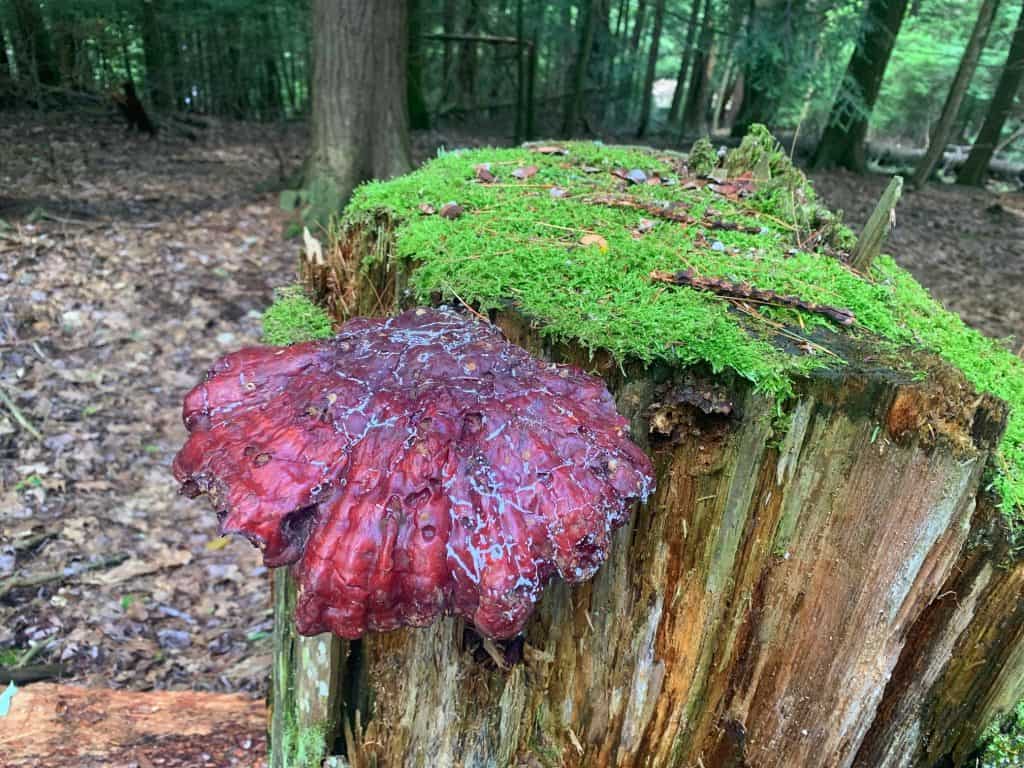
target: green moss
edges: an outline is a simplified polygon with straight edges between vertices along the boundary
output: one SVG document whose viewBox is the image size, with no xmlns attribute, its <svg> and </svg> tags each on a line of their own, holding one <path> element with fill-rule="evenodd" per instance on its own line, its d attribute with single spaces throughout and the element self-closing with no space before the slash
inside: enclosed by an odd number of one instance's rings
<svg viewBox="0 0 1024 768">
<path fill-rule="evenodd" d="M 308 766 L 320 766 L 326 756 L 327 748 L 326 740 L 327 728 L 325 724 L 320 724 L 301 727 L 290 721 L 284 729 L 282 751 L 284 758 L 284 765 L 296 768 L 304 768 Z"/>
<path fill-rule="evenodd" d="M 514 306 L 538 322 L 542 333 L 613 353 L 619 360 L 662 361 L 683 365 L 701 363 L 748 378 L 761 391 L 782 400 L 793 394 L 793 381 L 816 368 L 843 364 L 825 334 L 817 347 L 795 344 L 822 326 L 875 345 L 891 356 L 902 346 L 924 347 L 958 366 L 979 390 L 992 392 L 1012 405 L 1010 424 L 997 456 L 992 482 L 1012 520 L 1024 515 L 1024 363 L 1001 344 L 967 328 L 957 315 L 943 310 L 914 279 L 886 256 L 876 260 L 871 281 L 863 279 L 836 259 L 836 251 L 851 245 L 852 233 L 816 202 L 813 189 L 766 132 L 759 130 L 725 161 L 736 172 L 753 165 L 758 189 L 748 198 L 724 195 L 679 176 L 681 164 L 670 153 L 581 142 L 565 144 L 568 155 L 544 155 L 528 148 L 475 150 L 447 153 L 407 176 L 358 188 L 346 212 L 347 222 L 367 221 L 384 209 L 396 218 L 395 242 L 398 255 L 415 263 L 409 287 L 423 303 L 436 291 L 452 301 L 464 300 L 486 309 Z M 732 302 L 708 293 L 653 283 L 650 271 L 685 269 L 849 309 L 858 317 L 853 329 L 838 329 L 820 315 L 766 306 L 757 317 L 739 312 Z M 658 219 L 650 232 L 640 228 L 640 220 L 654 217 L 638 209 L 594 204 L 595 195 L 623 192 L 616 169 L 641 169 L 649 176 L 658 173 L 663 183 L 633 185 L 624 191 L 642 201 L 682 203 L 694 221 L 689 226 Z M 456 220 L 420 213 L 422 203 L 437 208 L 454 200 L 465 210 Z M 743 225 L 756 233 L 712 229 L 701 220 L 710 207 L 712 218 Z M 486 184 L 476 181 L 475 165 L 488 162 L 499 183 Z M 538 166 L 537 174 L 521 182 L 511 174 L 517 167 Z M 588 233 L 601 236 L 597 244 L 581 244 Z M 801 245 L 809 240 L 818 243 L 812 251 Z M 809 235 L 826 232 L 824 240 Z"/>
<path fill-rule="evenodd" d="M 993 723 L 983 735 L 980 747 L 982 753 L 977 763 L 980 768 L 1008 768 L 1024 765 L 1024 700 L 1009 715 L 1000 722 Z"/>
<path fill-rule="evenodd" d="M 699 176 L 704 176 L 710 174 L 718 163 L 718 155 L 709 138 L 705 136 L 697 140 L 692 146 L 688 155 L 688 163 L 692 171 Z"/>
<path fill-rule="evenodd" d="M 329 337 L 332 333 L 331 321 L 325 311 L 306 297 L 301 286 L 295 285 L 278 289 L 275 294 L 275 301 L 262 315 L 263 342 L 273 345 L 284 345 L 316 339 Z"/>
</svg>

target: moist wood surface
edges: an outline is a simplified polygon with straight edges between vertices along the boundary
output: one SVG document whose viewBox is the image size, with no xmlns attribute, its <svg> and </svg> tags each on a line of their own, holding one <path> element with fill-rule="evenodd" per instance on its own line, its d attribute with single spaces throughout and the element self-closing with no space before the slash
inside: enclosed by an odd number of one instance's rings
<svg viewBox="0 0 1024 768">
<path fill-rule="evenodd" d="M 8 715 L 0 719 L 0 767 L 9 768 L 134 768 L 157 765 L 172 768 L 195 768 L 206 766 L 250 768 L 265 765 L 265 703 L 239 695 L 162 691 L 142 692 L 39 683 L 20 689 L 13 697 Z"/>
</svg>

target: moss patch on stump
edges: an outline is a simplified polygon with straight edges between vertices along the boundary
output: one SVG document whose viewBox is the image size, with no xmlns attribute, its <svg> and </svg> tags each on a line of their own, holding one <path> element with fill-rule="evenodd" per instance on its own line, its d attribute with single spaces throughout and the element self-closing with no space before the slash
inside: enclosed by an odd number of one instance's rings
<svg viewBox="0 0 1024 768">
<path fill-rule="evenodd" d="M 840 343 L 831 348 L 829 339 L 845 338 L 877 346 L 881 355 L 896 359 L 907 346 L 935 353 L 959 368 L 978 391 L 992 393 L 1010 403 L 1010 420 L 994 461 L 992 484 L 1011 523 L 1024 519 L 1024 364 L 1004 343 L 981 335 L 933 300 L 924 288 L 887 256 L 877 258 L 868 276 L 856 273 L 843 262 L 855 238 L 839 219 L 816 201 L 812 187 L 763 128 L 756 127 L 741 145 L 709 168 L 712 153 L 703 152 L 697 173 L 681 155 L 654 150 L 579 142 L 508 149 L 480 149 L 445 153 L 407 176 L 360 186 L 345 213 L 345 224 L 367 223 L 384 211 L 394 219 L 396 254 L 414 264 L 409 287 L 421 303 L 437 296 L 487 309 L 514 307 L 540 324 L 543 334 L 611 352 L 618 360 L 663 361 L 680 365 L 702 364 L 739 375 L 781 401 L 793 394 L 793 381 L 819 367 L 843 365 Z M 852 327 L 841 327 L 819 314 L 653 282 L 651 271 L 684 271 L 850 310 L 857 318 Z"/>
</svg>

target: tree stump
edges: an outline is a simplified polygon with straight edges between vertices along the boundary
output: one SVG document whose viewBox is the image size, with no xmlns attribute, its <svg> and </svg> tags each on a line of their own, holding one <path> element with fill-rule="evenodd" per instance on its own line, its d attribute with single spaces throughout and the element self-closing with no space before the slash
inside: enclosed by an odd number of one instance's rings
<svg viewBox="0 0 1024 768">
<path fill-rule="evenodd" d="M 615 349 L 649 333 L 626 306 L 617 311 L 633 323 L 604 347 L 587 319 L 615 297 L 588 294 L 589 272 L 573 284 L 574 270 L 602 270 L 607 249 L 621 249 L 621 268 L 602 279 L 627 291 L 649 245 L 672 255 L 685 236 L 698 250 L 683 254 L 680 267 L 735 243 L 747 259 L 743 237 L 768 237 L 756 222 L 791 221 L 757 259 L 817 236 L 815 255 L 836 280 L 859 280 L 880 296 L 895 267 L 875 264 L 872 283 L 844 267 L 843 232 L 821 209 L 765 210 L 748 168 L 758 167 L 799 196 L 793 169 L 765 142 L 746 142 L 711 180 L 690 175 L 683 159 L 667 153 L 578 145 L 474 152 L 358 193 L 339 237 L 322 260 L 303 264 L 306 286 L 340 320 L 351 314 L 380 314 L 423 301 L 467 303 L 533 353 L 602 374 L 657 469 L 658 492 L 615 534 L 610 556 L 591 582 L 571 588 L 553 580 L 521 639 L 486 643 L 459 619 L 345 642 L 330 639 L 329 669 L 315 672 L 328 685 L 288 685 L 274 692 L 273 766 L 304 765 L 290 745 L 318 737 L 333 766 L 771 766 L 786 767 L 965 765 L 983 728 L 1024 694 L 1024 562 L 1014 547 L 1006 512 L 986 490 L 994 456 L 1001 456 L 1008 407 L 998 397 L 978 392 L 961 370 L 928 349 L 884 341 L 864 306 L 853 330 L 813 318 L 815 294 L 800 309 L 782 302 L 786 263 L 762 273 L 763 286 L 714 274 L 720 293 L 652 285 L 652 300 L 720 302 L 723 316 L 801 366 L 779 389 L 730 363 L 679 354 L 631 355 Z M 563 249 L 567 272 L 541 275 L 558 299 L 548 315 L 513 282 L 498 280 L 491 296 L 468 276 L 484 259 L 527 280 L 534 248 Z M 529 213 L 542 217 L 563 195 L 576 196 L 571 216 L 496 233 L 485 196 L 529 196 Z M 283 647 L 275 663 L 275 685 L 302 677 L 302 657 L 290 636 L 289 592 L 279 588 L 276 620 Z M 432 266 L 425 242 L 448 254 L 471 225 L 483 237 L 465 272 Z M 576 332 L 561 321 L 559 307 L 583 304 Z M 458 214 L 444 218 L 437 211 L 458 191 Z M 501 261 L 506 248 L 522 248 L 522 260 Z M 625 162 L 641 166 L 645 182 Z M 677 202 L 686 188 L 696 199 Z"/>
</svg>

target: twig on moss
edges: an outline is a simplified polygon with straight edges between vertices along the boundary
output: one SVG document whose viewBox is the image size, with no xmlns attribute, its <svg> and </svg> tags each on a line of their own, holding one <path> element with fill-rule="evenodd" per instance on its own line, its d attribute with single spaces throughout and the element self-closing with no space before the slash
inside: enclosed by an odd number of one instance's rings
<svg viewBox="0 0 1024 768">
<path fill-rule="evenodd" d="M 478 319 L 489 325 L 490 323 L 490 319 L 471 306 L 456 293 L 450 285 L 448 289 L 457 300 L 461 303 L 463 307 Z"/>
<path fill-rule="evenodd" d="M 773 291 L 760 289 L 745 283 L 735 283 L 719 278 L 701 276 L 690 269 L 672 273 L 655 270 L 650 273 L 650 277 L 653 281 L 704 290 L 728 297 L 744 300 L 749 300 L 796 309 L 824 316 L 846 327 L 855 323 L 855 315 L 847 309 L 807 302 L 795 296 L 779 294 Z"/>
<path fill-rule="evenodd" d="M 678 202 L 662 204 L 654 201 L 643 200 L 630 195 L 622 195 L 604 194 L 586 198 L 584 202 L 595 205 L 600 205 L 612 207 L 624 207 L 640 210 L 654 217 L 684 224 L 692 224 L 695 220 L 687 211 L 687 205 Z"/>
</svg>

